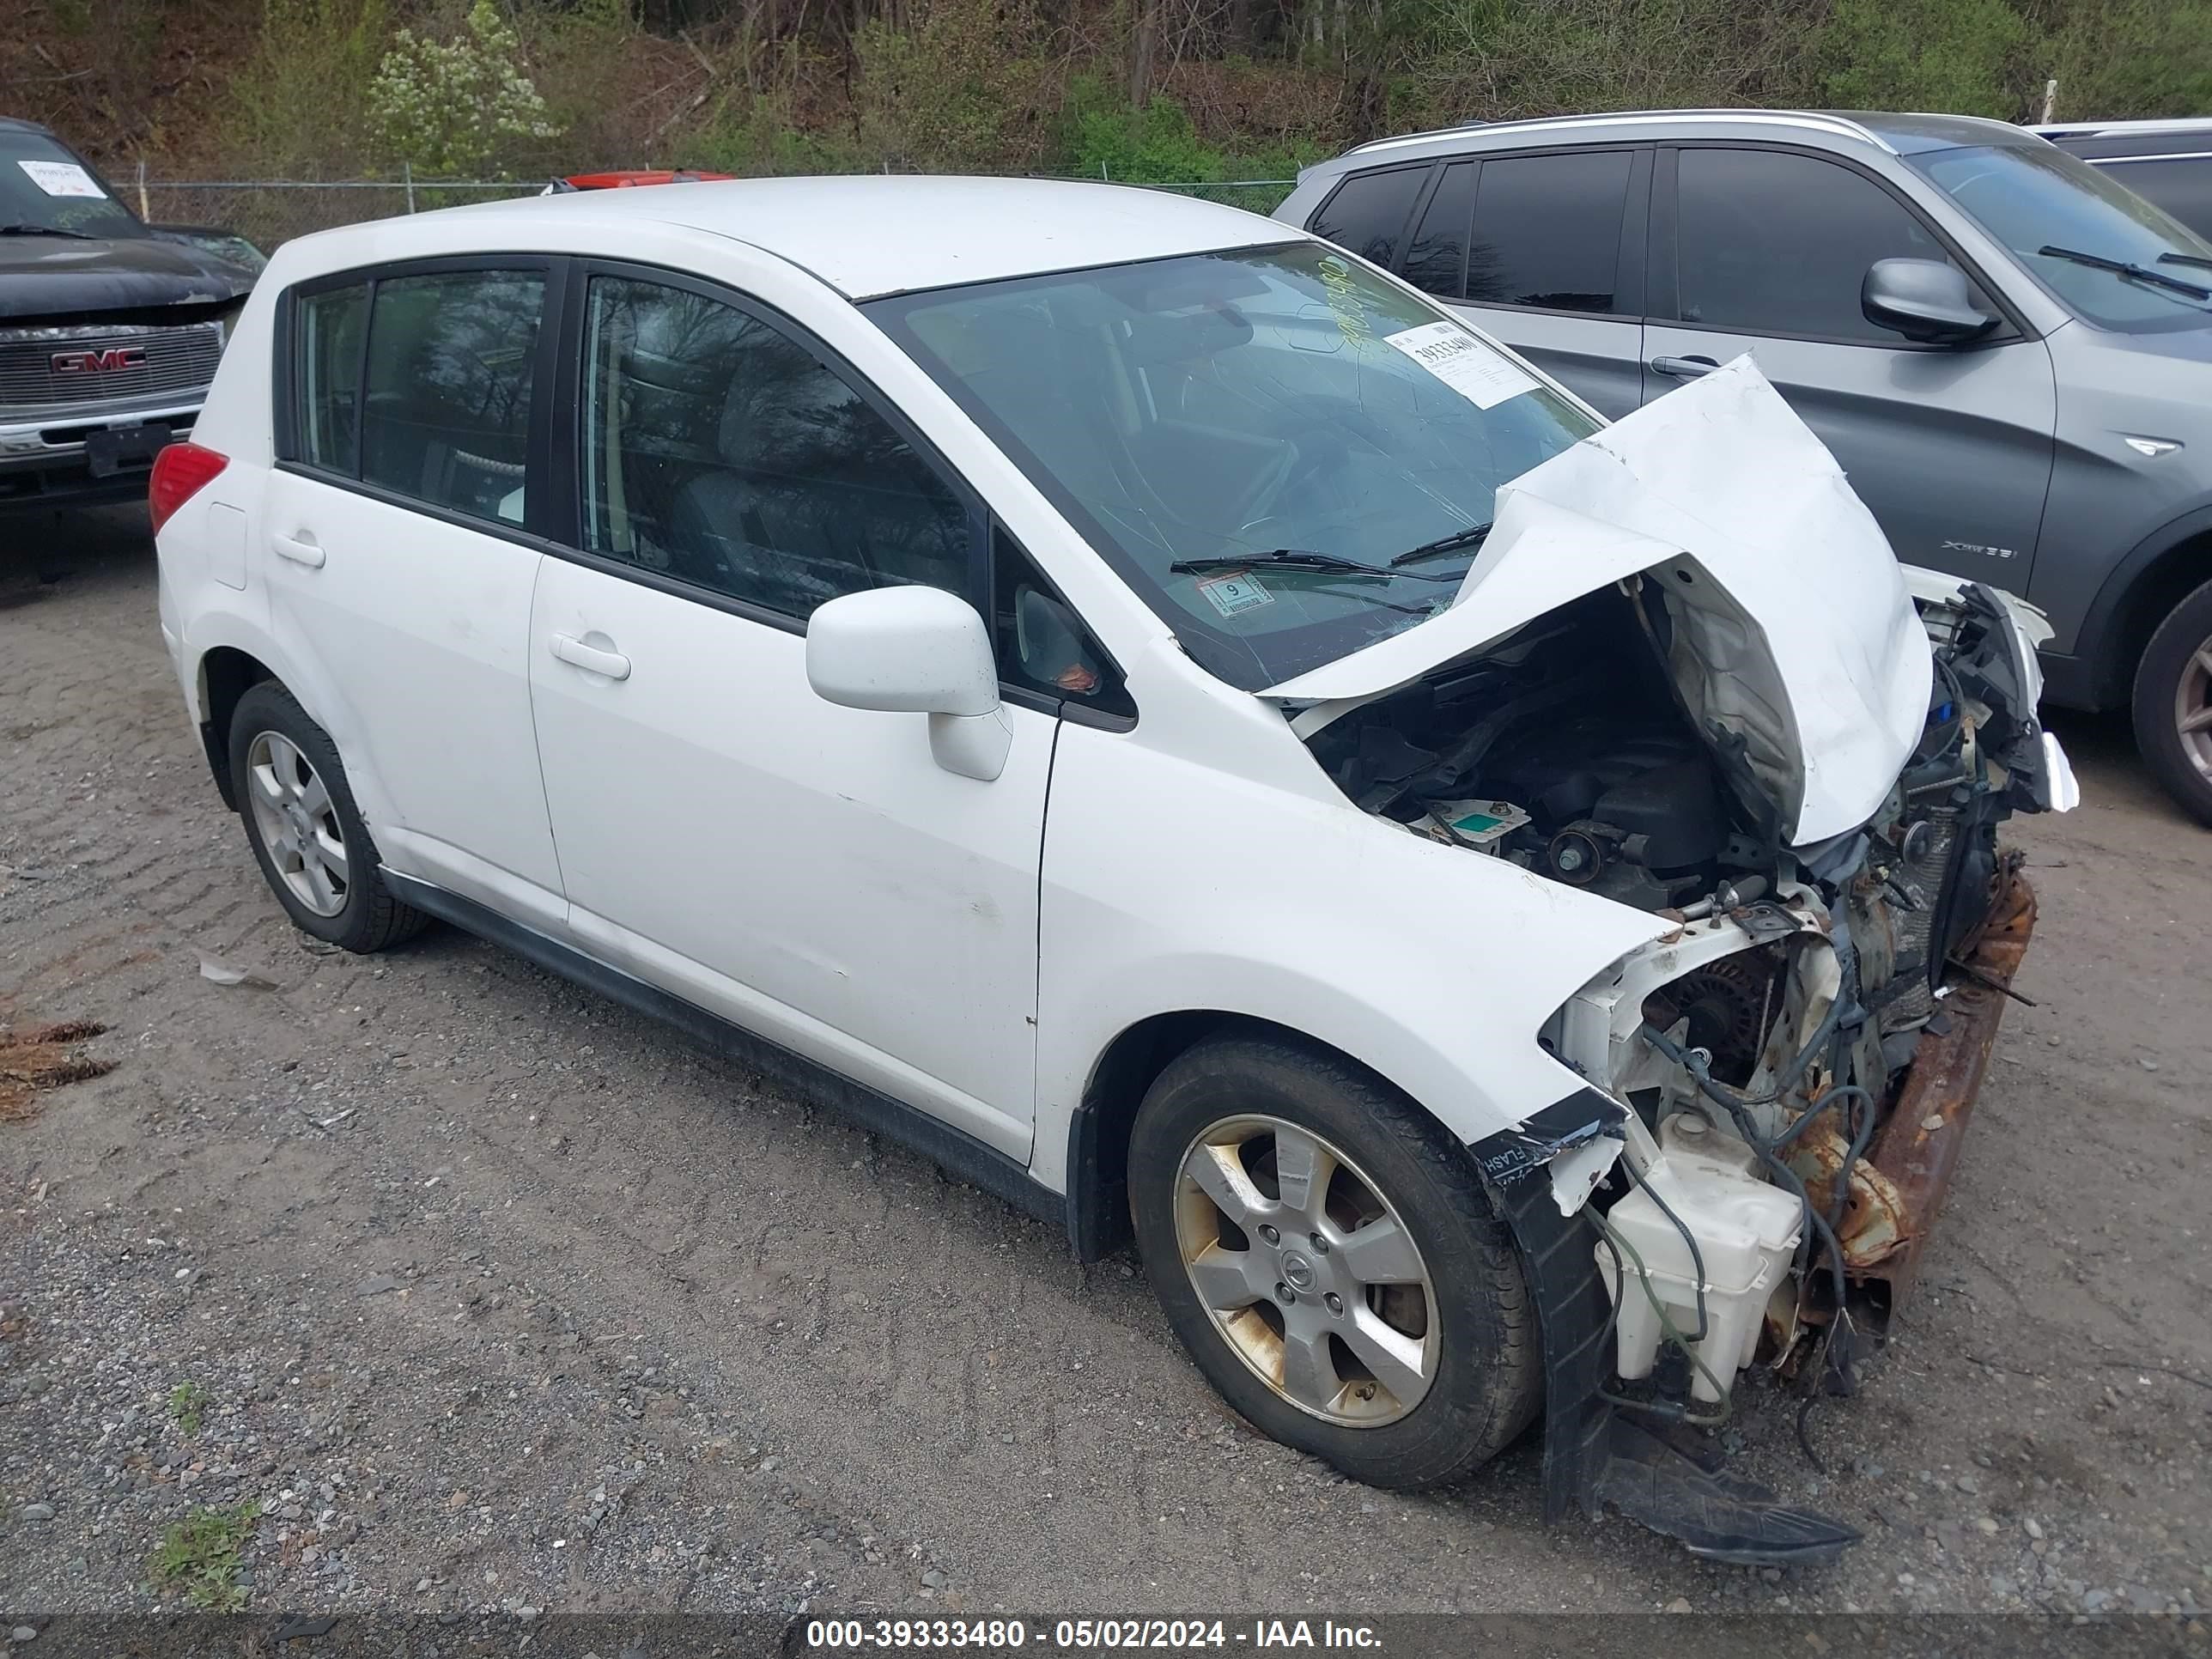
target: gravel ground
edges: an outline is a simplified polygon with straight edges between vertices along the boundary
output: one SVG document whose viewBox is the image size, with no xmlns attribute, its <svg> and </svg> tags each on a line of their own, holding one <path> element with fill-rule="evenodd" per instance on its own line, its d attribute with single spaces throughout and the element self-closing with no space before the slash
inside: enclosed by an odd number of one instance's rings
<svg viewBox="0 0 2212 1659">
<path fill-rule="evenodd" d="M 46 1612 L 155 1607 L 148 1562 L 167 1527 L 201 1507 L 261 1503 L 240 1558 L 252 1607 L 949 1613 L 1865 1609 L 2196 1612 L 2212 1592 L 2212 1322 L 2206 1321 L 2208 997 L 2212 843 L 2158 798 L 2110 724 L 2066 722 L 2087 799 L 2072 817 L 2021 826 L 2045 917 L 2011 1013 L 1923 1286 L 1859 1396 L 1814 1410 L 1820 1474 L 1796 1450 L 1793 1401 L 1752 1391 L 1727 1439 L 1752 1472 L 1868 1533 L 1838 1566 L 1784 1574 L 1705 1565 L 1620 1519 L 1541 1528 L 1533 1437 L 1464 1489 L 1413 1499 L 1362 1489 L 1242 1428 L 1181 1357 L 1127 1256 L 1083 1269 L 1054 1231 L 621 1009 L 450 930 L 374 960 L 322 952 L 287 926 L 209 781 L 159 641 L 143 520 L 122 513 L 67 520 L 56 541 L 0 550 L 0 1027 L 90 1019 L 109 1028 L 76 1050 L 114 1069 L 0 1109 L 0 1606 Z M 203 976 L 203 951 L 253 975 L 228 986 Z"/>
</svg>

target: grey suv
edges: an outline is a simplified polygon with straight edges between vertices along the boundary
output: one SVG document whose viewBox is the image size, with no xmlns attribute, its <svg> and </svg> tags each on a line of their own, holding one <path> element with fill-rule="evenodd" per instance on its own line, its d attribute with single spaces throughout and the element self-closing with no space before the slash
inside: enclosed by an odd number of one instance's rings
<svg viewBox="0 0 2212 1659">
<path fill-rule="evenodd" d="M 2049 701 L 2091 709 L 2130 705 L 2144 757 L 2180 803 L 2212 824 L 2212 244 L 2088 166 L 2022 129 L 1963 117 L 1711 111 L 1608 115 L 1480 125 L 1374 143 L 1307 171 L 1277 212 L 1435 294 L 1617 417 L 1747 350 L 1829 447 L 1905 561 L 1993 583 L 2041 606 L 2056 630 L 2044 656 Z"/>
</svg>

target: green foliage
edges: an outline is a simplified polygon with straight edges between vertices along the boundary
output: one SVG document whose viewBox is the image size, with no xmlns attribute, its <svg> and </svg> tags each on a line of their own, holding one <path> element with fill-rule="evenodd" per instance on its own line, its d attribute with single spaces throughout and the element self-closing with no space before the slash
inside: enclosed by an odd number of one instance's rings
<svg viewBox="0 0 2212 1659">
<path fill-rule="evenodd" d="M 209 1398 L 205 1391 L 195 1382 L 186 1379 L 177 1383 L 167 1396 L 167 1407 L 173 1419 L 183 1434 L 188 1437 L 197 1435 L 201 1425 L 202 1413 Z"/>
<path fill-rule="evenodd" d="M 237 1582 L 243 1549 L 252 1535 L 262 1510 L 258 1499 L 248 1499 L 236 1505 L 197 1508 L 167 1529 L 147 1565 L 150 1578 L 158 1588 L 181 1591 L 187 1606 L 202 1610 L 229 1613 L 243 1609 L 247 1599 L 247 1589 Z"/>
<path fill-rule="evenodd" d="M 1802 25 L 1773 7 L 1751 8 L 1718 0 L 1411 0 L 1394 35 L 1382 127 L 1391 129 L 1593 110 L 1722 106 L 1803 101 L 1805 87 L 1790 73 L 1804 52 Z"/>
<path fill-rule="evenodd" d="M 1077 76 L 1072 82 L 1063 112 L 1063 155 L 1059 166 L 1073 175 L 1132 183 L 1208 180 L 1224 177 L 1224 154 L 1200 140 L 1191 118 L 1180 102 L 1158 93 L 1141 108 L 1131 108 L 1121 88 L 1093 73 Z"/>
<path fill-rule="evenodd" d="M 1844 108 L 1930 111 L 2018 119 L 2026 113 L 2030 87 L 2041 90 L 2033 64 L 2038 31 L 2005 0 L 1838 0 L 1816 49 L 1825 66 L 1827 101 Z"/>
<path fill-rule="evenodd" d="M 368 115 L 387 158 L 434 175 L 473 179 L 510 161 L 520 140 L 548 140 L 560 136 L 534 83 L 521 68 L 520 40 L 491 0 L 473 0 L 462 33 L 445 42 L 400 28 L 385 53 L 368 88 Z"/>
<path fill-rule="evenodd" d="M 854 34 L 853 123 L 858 149 L 875 163 L 900 172 L 1024 171 L 1041 152 L 1043 127 L 1037 105 L 1053 88 L 1048 67 L 1024 54 L 1034 46 L 1037 25 L 1026 0 L 928 0 L 901 28 L 879 15 L 862 24 Z"/>
<path fill-rule="evenodd" d="M 1049 160 L 1052 172 L 1129 184 L 1202 183 L 1227 180 L 1293 179 L 1298 168 L 1325 157 L 1331 147 L 1308 138 L 1248 149 L 1206 143 L 1185 106 L 1174 98 L 1156 92 L 1141 109 L 1130 107 L 1118 83 L 1089 71 L 1073 77 L 1061 112 L 1058 150 Z M 1259 196 L 1226 190 L 1200 192 L 1218 200 L 1265 211 L 1283 192 L 1261 204 Z"/>
<path fill-rule="evenodd" d="M 831 173 L 868 170 L 848 135 L 806 130 L 799 124 L 789 94 L 777 90 L 754 94 L 739 90 L 717 105 L 706 122 L 681 137 L 671 154 L 685 165 L 744 176 L 786 176 Z"/>
<path fill-rule="evenodd" d="M 1063 173 L 1142 184 L 1277 178 L 1363 137 L 1452 123 L 1607 108 L 1764 105 L 1953 110 L 2020 118 L 2038 109 L 2045 76 L 2057 76 L 2061 118 L 2148 117 L 2212 110 L 2212 0 L 1316 0 L 1154 11 L 1156 92 L 1140 108 L 1126 97 L 1131 30 L 1146 13 L 1130 0 L 197 0 L 186 28 L 179 0 L 47 0 L 29 9 L 14 56 L 0 39 L 0 70 L 38 56 L 47 66 L 15 82 L 27 112 L 57 121 L 112 167 L 146 155 L 157 177 L 392 178 L 404 162 L 425 181 L 441 177 L 549 174 L 613 165 L 699 165 L 748 175 L 888 169 Z M 363 192 L 345 201 L 236 204 L 240 222 L 391 210 L 395 199 Z M 143 96 L 185 37 L 225 46 L 158 100 Z"/>
<path fill-rule="evenodd" d="M 2062 120 L 2196 115 L 2212 110 L 2212 4 L 2206 0 L 2106 0 L 2106 3 L 2069 7 L 2051 34 L 2048 73 L 2059 79 L 2058 115 Z"/>
<path fill-rule="evenodd" d="M 253 50 L 230 86 L 227 106 L 219 115 L 220 149 L 237 158 L 232 171 L 246 176 L 356 177 L 370 165 L 356 136 L 364 131 L 366 92 L 390 36 L 386 0 L 265 0 Z"/>
</svg>

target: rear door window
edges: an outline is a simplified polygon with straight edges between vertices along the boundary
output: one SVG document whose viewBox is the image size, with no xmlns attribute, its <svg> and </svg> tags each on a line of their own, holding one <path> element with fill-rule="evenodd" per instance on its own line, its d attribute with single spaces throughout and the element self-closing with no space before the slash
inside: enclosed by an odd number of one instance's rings
<svg viewBox="0 0 2212 1659">
<path fill-rule="evenodd" d="M 1308 228 L 1313 234 L 1385 268 L 1392 266 L 1416 199 L 1431 171 L 1425 165 L 1352 175 L 1343 183 L 1313 218 Z"/>
<path fill-rule="evenodd" d="M 360 422 L 360 475 L 364 482 L 471 517 L 520 526 L 526 518 L 524 486 L 535 366 L 546 281 L 541 271 L 461 270 L 380 279 L 374 286 L 365 392 Z"/>
<path fill-rule="evenodd" d="M 1620 292 L 1621 239 L 1634 152 L 1626 149 L 1504 156 L 1483 161 L 1474 206 L 1467 267 L 1466 292 L 1469 302 L 1602 314 L 1632 314 L 1641 308 L 1641 297 Z"/>
</svg>

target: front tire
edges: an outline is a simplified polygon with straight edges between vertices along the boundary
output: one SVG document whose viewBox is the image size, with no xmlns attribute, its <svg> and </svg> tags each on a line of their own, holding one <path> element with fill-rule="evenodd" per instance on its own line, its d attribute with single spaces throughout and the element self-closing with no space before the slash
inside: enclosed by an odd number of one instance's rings
<svg viewBox="0 0 2212 1659">
<path fill-rule="evenodd" d="M 422 930 L 429 918 L 392 897 L 382 880 L 378 854 L 355 803 L 334 744 L 280 684 L 265 680 L 249 688 L 237 704 L 229 733 L 231 779 L 246 833 L 265 878 L 296 927 L 319 939 L 357 953 L 372 953 L 403 941 Z"/>
<path fill-rule="evenodd" d="M 1147 1093 L 1133 1130 L 1129 1161 L 1133 1218 L 1148 1276 L 1176 1336 L 1222 1397 L 1262 1431 L 1374 1486 L 1427 1488 L 1473 1472 L 1510 1443 L 1534 1415 L 1541 1384 L 1534 1311 L 1510 1240 L 1464 1151 L 1404 1095 L 1340 1055 L 1297 1039 L 1236 1036 L 1206 1040 L 1170 1063 Z"/>
<path fill-rule="evenodd" d="M 2134 689 L 2132 711 L 2138 746 L 2154 775 L 2178 803 L 2201 822 L 2212 827 L 2212 581 L 2192 592 L 2171 612 L 2151 637 L 2139 665 Z"/>
</svg>

